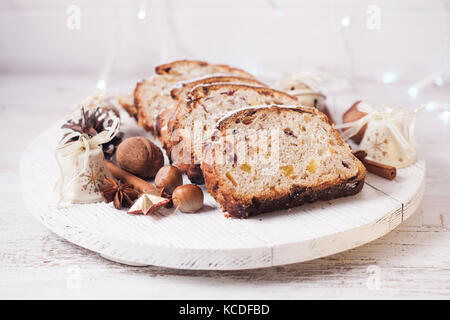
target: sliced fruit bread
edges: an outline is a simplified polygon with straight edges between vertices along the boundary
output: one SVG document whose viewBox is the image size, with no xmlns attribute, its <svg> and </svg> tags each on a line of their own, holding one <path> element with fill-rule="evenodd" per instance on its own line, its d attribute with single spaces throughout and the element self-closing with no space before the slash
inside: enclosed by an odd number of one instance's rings
<svg viewBox="0 0 450 320">
<path fill-rule="evenodd" d="M 236 84 L 247 84 L 253 86 L 267 87 L 266 85 L 254 79 L 234 76 L 217 76 L 213 77 L 209 77 L 194 81 L 181 84 L 171 90 L 171 94 L 172 98 L 178 101 L 185 101 L 192 89 L 200 85 L 221 84 L 229 83 Z M 157 116 L 156 123 L 156 130 L 159 136 L 159 138 L 168 155 L 170 155 L 170 136 L 169 132 L 170 127 L 169 122 L 175 114 L 177 103 L 175 103 L 163 111 Z"/>
<path fill-rule="evenodd" d="M 250 108 L 239 111 L 219 121 L 214 141 L 210 142 L 206 148 L 202 169 L 208 191 L 230 216 L 244 218 L 255 214 L 288 208 L 319 200 L 326 200 L 358 193 L 363 187 L 366 170 L 362 163 L 352 154 L 350 148 L 343 140 L 338 132 L 329 124 L 326 116 L 313 107 L 295 107 L 265 106 L 258 108 Z"/>
<path fill-rule="evenodd" d="M 134 93 L 134 108 L 136 111 L 136 115 L 130 114 L 138 119 L 138 124 L 155 135 L 156 133 L 155 122 L 157 115 L 171 105 L 174 101 L 170 94 L 171 89 L 179 83 L 185 81 L 213 74 L 221 74 L 234 75 L 244 77 L 254 78 L 252 75 L 242 70 L 223 65 L 211 64 L 200 61 L 182 60 L 173 62 L 168 64 L 157 66 L 155 70 L 157 74 L 147 81 L 139 82 L 136 86 Z"/>
<path fill-rule="evenodd" d="M 171 147 L 170 158 L 174 165 L 178 167 L 181 171 L 185 172 L 192 182 L 199 184 L 203 183 L 203 176 L 200 167 L 204 145 L 210 140 L 211 134 L 215 127 L 216 122 L 228 112 L 247 107 L 265 104 L 294 105 L 297 103 L 297 99 L 283 92 L 267 88 L 244 85 L 226 84 L 219 85 L 199 86 L 190 92 L 190 99 L 184 101 L 180 101 L 178 105 L 169 130 L 171 137 Z"/>
</svg>

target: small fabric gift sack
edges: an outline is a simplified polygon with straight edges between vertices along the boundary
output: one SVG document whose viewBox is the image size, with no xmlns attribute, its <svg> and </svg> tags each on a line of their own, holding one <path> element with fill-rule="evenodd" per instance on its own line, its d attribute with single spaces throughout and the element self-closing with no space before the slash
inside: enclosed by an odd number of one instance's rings
<svg viewBox="0 0 450 320">
<path fill-rule="evenodd" d="M 102 200 L 99 187 L 105 177 L 112 177 L 105 164 L 102 145 L 112 140 L 119 131 L 120 120 L 115 118 L 110 126 L 103 131 L 93 137 L 77 132 L 73 132 L 65 136 L 58 145 L 55 155 L 60 169 L 60 176 L 55 187 L 58 193 L 58 202 L 65 201 L 73 203 L 85 203 L 98 202 Z"/>
<path fill-rule="evenodd" d="M 357 107 L 359 111 L 366 113 L 364 117 L 356 121 L 346 123 L 342 125 L 336 126 L 336 128 L 349 128 L 342 133 L 343 138 L 346 140 L 356 134 L 364 125 L 368 124 L 364 134 L 357 150 L 363 150 L 367 152 L 367 157 L 377 162 L 399 168 L 403 168 L 412 164 L 416 161 L 417 155 L 414 139 L 414 132 L 416 115 L 420 109 L 413 110 L 395 109 L 388 107 L 381 107 L 377 108 L 365 102 L 360 102 Z"/>
</svg>

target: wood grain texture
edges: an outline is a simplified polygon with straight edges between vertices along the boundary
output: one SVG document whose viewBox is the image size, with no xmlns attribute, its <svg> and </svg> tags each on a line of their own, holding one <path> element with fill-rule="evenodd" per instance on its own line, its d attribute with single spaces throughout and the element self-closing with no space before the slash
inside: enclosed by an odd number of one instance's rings
<svg viewBox="0 0 450 320">
<path fill-rule="evenodd" d="M 58 75 L 45 77 L 22 75 L 0 76 L 0 131 L 3 138 L 1 144 L 2 150 L 8 150 L 0 158 L 0 181 L 2 205 L 0 209 L 0 298 L 183 298 L 245 298 L 249 299 L 260 298 L 293 299 L 299 298 L 450 298 L 450 258 L 449 254 L 450 230 L 450 198 L 447 193 L 450 188 L 450 152 L 450 128 L 438 120 L 437 112 L 423 112 L 418 119 L 416 134 L 420 153 L 427 161 L 426 185 L 423 203 L 415 213 L 398 228 L 387 235 L 369 244 L 329 257 L 292 265 L 244 271 L 186 271 L 155 267 L 129 267 L 110 262 L 87 250 L 76 246 L 50 232 L 30 215 L 23 204 L 18 173 L 20 157 L 25 147 L 37 133 L 67 113 L 71 105 L 87 94 L 97 79 Z M 331 96 L 336 113 L 352 104 L 357 96 L 381 102 L 380 97 L 393 103 L 409 103 L 399 93 L 406 92 L 406 86 L 385 86 L 360 81 L 351 92 L 345 92 Z M 448 100 L 448 93 L 434 89 L 420 95 L 414 106 L 430 100 Z M 374 266 L 379 267 L 380 279 L 379 289 L 367 285 L 373 275 Z"/>
</svg>

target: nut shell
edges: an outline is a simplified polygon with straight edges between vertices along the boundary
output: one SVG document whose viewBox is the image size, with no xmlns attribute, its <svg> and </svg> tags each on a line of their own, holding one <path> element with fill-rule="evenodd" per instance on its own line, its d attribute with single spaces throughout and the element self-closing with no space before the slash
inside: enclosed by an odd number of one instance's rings
<svg viewBox="0 0 450 320">
<path fill-rule="evenodd" d="M 202 189 L 196 185 L 192 184 L 188 184 L 177 187 L 174 191 L 172 195 L 172 200 L 175 207 L 181 211 L 187 213 L 193 213 L 201 209 L 203 206 L 204 197 Z"/>
<path fill-rule="evenodd" d="M 182 185 L 183 181 L 182 174 L 176 166 L 168 165 L 161 168 L 156 175 L 155 182 L 156 186 L 164 188 L 167 193 L 172 194 L 177 187 Z"/>
<path fill-rule="evenodd" d="M 164 158 L 161 149 L 144 137 L 137 136 L 135 137 L 128 138 L 120 143 L 117 149 L 116 156 L 116 160 L 119 166 L 123 169 L 143 179 L 153 178 L 164 163 Z"/>
<path fill-rule="evenodd" d="M 361 101 L 356 101 L 343 115 L 343 122 L 346 123 L 359 120 L 367 114 L 358 110 L 357 107 Z M 366 123 L 358 132 L 358 133 L 350 138 L 352 140 L 356 143 L 360 143 L 364 135 L 365 131 L 367 127 Z M 349 129 L 347 127 L 344 131 Z"/>
</svg>

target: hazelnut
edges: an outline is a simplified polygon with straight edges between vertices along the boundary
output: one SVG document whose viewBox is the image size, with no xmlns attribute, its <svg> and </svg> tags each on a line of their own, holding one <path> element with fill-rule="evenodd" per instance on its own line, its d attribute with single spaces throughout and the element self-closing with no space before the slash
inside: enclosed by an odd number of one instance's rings
<svg viewBox="0 0 450 320">
<path fill-rule="evenodd" d="M 343 122 L 345 123 L 359 120 L 367 114 L 358 110 L 357 107 L 361 101 L 356 101 L 343 115 Z M 367 127 L 366 123 L 358 132 L 357 134 L 351 137 L 351 138 L 354 142 L 359 144 L 361 141 L 364 135 L 365 131 Z M 349 129 L 347 127 L 344 131 Z"/>
<path fill-rule="evenodd" d="M 143 179 L 148 179 L 154 177 L 158 171 L 164 164 L 164 159 L 162 150 L 145 137 L 137 136 L 135 137 L 127 138 L 119 144 L 116 153 L 116 159 L 119 166 L 123 169 Z"/>
<path fill-rule="evenodd" d="M 162 187 L 167 193 L 171 194 L 178 186 L 182 185 L 183 181 L 182 176 L 180 172 L 176 166 L 168 165 L 161 168 L 156 175 L 155 179 L 155 183 L 157 187 Z"/>
<path fill-rule="evenodd" d="M 173 191 L 172 198 L 173 203 L 176 208 L 183 212 L 188 213 L 192 213 L 197 211 L 202 208 L 204 199 L 203 192 L 199 186 L 192 184 L 180 186 Z"/>
</svg>

